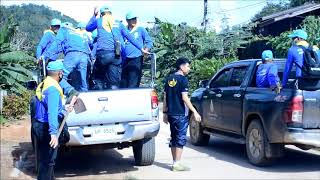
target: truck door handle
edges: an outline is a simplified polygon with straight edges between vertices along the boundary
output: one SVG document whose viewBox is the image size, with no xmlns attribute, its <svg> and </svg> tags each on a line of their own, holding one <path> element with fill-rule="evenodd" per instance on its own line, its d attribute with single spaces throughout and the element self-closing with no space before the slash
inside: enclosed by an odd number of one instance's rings
<svg viewBox="0 0 320 180">
<path fill-rule="evenodd" d="M 98 101 L 108 101 L 108 97 L 100 97 L 99 96 Z"/>
<path fill-rule="evenodd" d="M 241 96 L 241 94 L 234 94 L 233 97 L 238 98 L 242 97 Z"/>
<path fill-rule="evenodd" d="M 222 94 L 216 94 L 216 97 L 220 97 L 218 98 L 222 97 Z"/>
</svg>

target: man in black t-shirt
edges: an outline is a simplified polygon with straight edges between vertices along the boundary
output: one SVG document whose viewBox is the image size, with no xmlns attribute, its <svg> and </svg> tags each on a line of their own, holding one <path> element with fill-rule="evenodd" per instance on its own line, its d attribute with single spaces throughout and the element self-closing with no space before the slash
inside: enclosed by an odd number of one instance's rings
<svg viewBox="0 0 320 180">
<path fill-rule="evenodd" d="M 176 67 L 177 71 L 175 73 L 168 76 L 165 81 L 165 87 L 163 109 L 164 116 L 163 120 L 166 124 L 170 124 L 171 137 L 170 144 L 173 160 L 172 171 L 187 171 L 191 169 L 181 164 L 180 161 L 183 149 L 183 146 L 185 146 L 187 140 L 186 137 L 188 125 L 188 115 L 189 109 L 194 114 L 195 120 L 199 122 L 201 121 L 201 117 L 191 103 L 188 94 L 188 81 L 185 76 L 189 73 L 190 69 L 190 61 L 186 58 L 179 58 L 176 63 Z"/>
</svg>

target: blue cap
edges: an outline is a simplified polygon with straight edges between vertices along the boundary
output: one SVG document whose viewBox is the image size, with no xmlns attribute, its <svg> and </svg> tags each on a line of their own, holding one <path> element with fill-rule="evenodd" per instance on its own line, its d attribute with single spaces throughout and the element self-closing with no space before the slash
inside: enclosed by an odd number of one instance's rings
<svg viewBox="0 0 320 180">
<path fill-rule="evenodd" d="M 104 7 L 103 5 L 100 9 L 100 14 L 106 12 L 111 12 L 111 8 L 109 6 L 105 5 Z"/>
<path fill-rule="evenodd" d="M 294 30 L 292 34 L 288 35 L 289 38 L 293 38 L 297 37 L 301 38 L 305 40 L 307 40 L 308 36 L 306 32 L 304 30 L 300 29 L 296 30 Z"/>
<path fill-rule="evenodd" d="M 137 18 L 137 16 L 133 11 L 129 11 L 126 15 L 126 19 L 131 20 L 129 19 Z"/>
<path fill-rule="evenodd" d="M 48 63 L 47 68 L 47 70 L 52 71 L 56 71 L 63 70 L 64 67 L 62 61 L 60 60 L 55 60 L 57 61 L 52 61 Z"/>
<path fill-rule="evenodd" d="M 262 57 L 263 62 L 264 61 L 268 60 L 272 60 L 273 58 L 273 54 L 271 50 L 265 50 L 264 52 L 263 50 Z"/>
<path fill-rule="evenodd" d="M 51 22 L 51 26 L 60 26 L 61 25 L 61 21 L 58 19 L 52 19 Z"/>
<path fill-rule="evenodd" d="M 82 29 L 86 28 L 86 23 L 82 22 L 79 22 L 77 26 L 77 28 L 81 28 Z"/>
<path fill-rule="evenodd" d="M 73 24 L 69 22 L 64 22 L 63 24 L 62 22 L 62 27 L 73 28 Z"/>
</svg>

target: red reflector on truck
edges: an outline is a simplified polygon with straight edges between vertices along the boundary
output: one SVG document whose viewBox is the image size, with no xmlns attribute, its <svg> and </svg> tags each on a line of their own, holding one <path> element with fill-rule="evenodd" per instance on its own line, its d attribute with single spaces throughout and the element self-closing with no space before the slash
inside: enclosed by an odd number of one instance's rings
<svg viewBox="0 0 320 180">
<path fill-rule="evenodd" d="M 302 123 L 303 115 L 303 96 L 299 95 L 293 98 L 289 105 L 289 107 L 286 112 L 286 117 L 285 119 L 286 123 Z"/>
</svg>

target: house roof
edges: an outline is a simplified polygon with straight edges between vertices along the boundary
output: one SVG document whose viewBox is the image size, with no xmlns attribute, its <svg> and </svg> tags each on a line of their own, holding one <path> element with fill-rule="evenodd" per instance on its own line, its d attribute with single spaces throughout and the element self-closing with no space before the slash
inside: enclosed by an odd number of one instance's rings
<svg viewBox="0 0 320 180">
<path fill-rule="evenodd" d="M 320 4 L 314 3 L 309 3 L 307 4 L 293 8 L 276 13 L 260 18 L 258 21 L 260 21 L 259 25 L 262 26 L 268 25 L 281 20 L 294 17 L 310 12 L 318 10 L 320 11 Z"/>
</svg>

